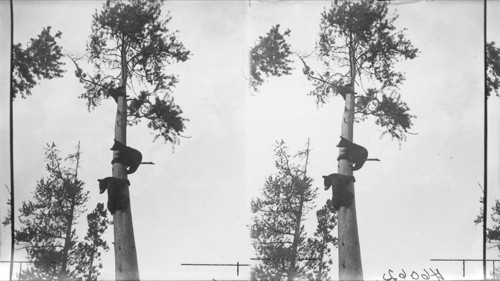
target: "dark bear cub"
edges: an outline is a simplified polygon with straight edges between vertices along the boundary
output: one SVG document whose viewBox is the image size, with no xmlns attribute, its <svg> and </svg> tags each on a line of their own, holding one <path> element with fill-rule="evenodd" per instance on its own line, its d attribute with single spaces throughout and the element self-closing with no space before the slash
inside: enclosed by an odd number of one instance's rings
<svg viewBox="0 0 500 281">
<path fill-rule="evenodd" d="M 130 186 L 130 183 L 128 179 L 122 179 L 114 177 L 107 177 L 103 179 L 98 179 L 99 184 L 100 194 L 101 194 L 108 190 L 108 198 L 107 207 L 110 213 L 113 214 L 118 210 L 123 212 L 128 208 L 129 202 L 129 197 L 122 194 L 120 189 L 124 188 L 126 186 Z"/>
<path fill-rule="evenodd" d="M 121 163 L 125 166 L 127 174 L 131 174 L 135 172 L 138 168 L 141 163 L 142 159 L 142 154 L 137 150 L 130 147 L 126 146 L 122 143 L 114 139 L 114 144 L 111 150 L 116 150 L 119 152 L 117 157 L 112 160 L 111 164 L 117 163 Z"/>
<path fill-rule="evenodd" d="M 347 160 L 351 163 L 353 171 L 359 170 L 363 166 L 366 161 L 368 157 L 368 153 L 367 149 L 357 144 L 353 143 L 345 138 L 341 136 L 341 139 L 337 147 L 344 147 L 345 149 L 344 154 L 339 155 L 337 161 L 343 159 Z"/>
<path fill-rule="evenodd" d="M 118 102 L 118 97 L 121 96 L 126 96 L 125 87 L 126 86 L 118 86 L 120 87 L 109 89 L 108 91 L 108 95 L 112 97 L 115 101 L 117 104 Z"/>
<path fill-rule="evenodd" d="M 350 83 L 343 86 L 341 85 L 337 86 L 337 92 L 342 96 L 344 100 L 346 99 L 346 95 L 349 94 L 354 94 L 354 92 L 352 88 L 352 83 Z"/>
<path fill-rule="evenodd" d="M 334 173 L 327 176 L 323 176 L 324 180 L 325 191 L 332 187 L 332 203 L 335 210 L 338 211 L 341 206 L 348 207 L 351 203 L 354 197 L 354 196 L 350 191 L 346 190 L 346 186 L 351 182 L 355 182 L 354 176 L 345 175 Z"/>
</svg>

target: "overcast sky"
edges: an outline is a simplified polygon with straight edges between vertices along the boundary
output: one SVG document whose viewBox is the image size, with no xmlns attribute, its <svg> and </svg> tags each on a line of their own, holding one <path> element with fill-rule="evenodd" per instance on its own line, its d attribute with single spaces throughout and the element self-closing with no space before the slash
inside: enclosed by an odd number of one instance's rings
<svg viewBox="0 0 500 281">
<path fill-rule="evenodd" d="M 317 106 L 313 97 L 306 95 L 312 88 L 302 73 L 300 64 L 294 62 L 295 72 L 289 76 L 269 79 L 256 93 L 250 93 L 248 87 L 248 52 L 257 37 L 265 34 L 275 23 L 291 31 L 290 42 L 294 51 L 305 53 L 313 51 L 319 30 L 320 13 L 331 4 L 327 1 L 184 1 L 166 1 L 163 12 L 171 11 L 170 29 L 179 29 L 179 38 L 192 53 L 191 60 L 169 67 L 169 71 L 178 74 L 180 82 L 174 91 L 175 100 L 180 105 L 189 121 L 180 145 L 174 147 L 159 140 L 153 143 L 153 134 L 143 123 L 128 129 L 127 144 L 142 151 L 144 161 L 154 161 L 156 166 L 145 166 L 129 177 L 133 218 L 140 274 L 143 280 L 230 279 L 248 280 L 250 268 L 242 268 L 238 277 L 235 268 L 183 267 L 180 263 L 250 263 L 254 253 L 249 236 L 250 199 L 259 195 L 266 176 L 274 172 L 273 148 L 276 141 L 283 139 L 292 153 L 304 149 L 309 137 L 312 149 L 308 171 L 320 193 L 316 206 L 321 207 L 332 194 L 322 190 L 321 176 L 335 172 L 343 100 L 337 96 L 324 106 Z M 363 268 L 366 279 L 380 279 L 388 269 L 410 271 L 437 268 L 446 279 L 461 279 L 462 263 L 430 262 L 431 258 L 482 258 L 482 228 L 472 223 L 480 208 L 479 200 L 483 183 L 483 84 L 483 4 L 477 1 L 423 1 L 419 2 L 397 2 L 389 7 L 400 16 L 395 23 L 398 28 L 407 28 L 406 35 L 421 52 L 415 60 L 399 63 L 396 67 L 407 74 L 401 89 L 402 97 L 417 117 L 407 141 L 399 145 L 388 136 L 380 137 L 381 131 L 372 118 L 354 126 L 354 141 L 368 148 L 371 157 L 379 158 L 382 162 L 369 162 L 356 173 L 356 201 Z M 43 147 L 54 141 L 64 156 L 73 152 L 79 140 L 83 151 L 80 175 L 90 193 L 89 210 L 99 202 L 106 202 L 108 196 L 99 194 L 97 180 L 111 175 L 112 144 L 116 106 L 111 98 L 89 113 L 83 100 L 77 98 L 84 90 L 74 75 L 72 62 L 65 60 L 67 71 L 65 77 L 39 83 L 29 98 L 15 100 L 15 171 L 16 205 L 30 199 L 37 180 L 46 176 Z M 15 42 L 25 43 L 48 25 L 62 32 L 61 46 L 69 54 L 83 54 L 90 30 L 92 15 L 104 3 L 100 1 L 15 1 Z M 8 114 L 8 83 L 1 83 L 0 138 L 0 197 L 4 206 L 8 195 L 3 185 L 9 185 Z M 490 142 L 489 204 L 499 197 L 498 142 Z M 500 97 L 490 100 L 490 137 L 498 139 Z M 0 40 L 0 80 L 8 81 L 9 41 Z M 9 38 L 9 7 L 7 1 L 0 1 L 0 24 L 2 38 Z M 102 280 L 114 279 L 114 254 L 112 250 L 103 255 Z M 9 229 L 3 228 L 0 233 L 0 260 L 9 260 Z M 500 26 L 500 19 L 491 16 L 500 12 L 500 2 L 489 1 L 489 26 Z M 479 263 L 467 263 L 467 278 L 481 278 L 481 267 Z M 312 235 L 316 226 L 314 210 L 306 223 L 308 232 Z M 491 29 L 487 40 L 500 43 L 500 31 Z M 0 263 L 0 279 L 7 279 L 8 266 Z M 337 255 L 334 251 L 333 278 L 337 278 Z M 112 226 L 105 235 L 111 246 Z M 488 257 L 498 259 L 498 252 L 491 250 Z M 15 259 L 25 260 L 24 253 L 18 252 Z M 86 222 L 82 221 L 77 227 L 86 230 Z M 0 217 L 5 217 L 7 207 L 2 207 Z"/>
</svg>

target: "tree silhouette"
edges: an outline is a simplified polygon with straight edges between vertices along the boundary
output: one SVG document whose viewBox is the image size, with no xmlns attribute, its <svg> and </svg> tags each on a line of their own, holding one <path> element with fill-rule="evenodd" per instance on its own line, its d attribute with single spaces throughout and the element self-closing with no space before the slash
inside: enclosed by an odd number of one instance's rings
<svg viewBox="0 0 500 281">
<path fill-rule="evenodd" d="M 102 239 L 102 236 L 106 230 L 109 223 L 106 210 L 103 203 L 98 203 L 95 209 L 91 213 L 87 215 L 88 229 L 83 241 L 78 242 L 75 254 L 77 257 L 78 262 L 74 264 L 74 265 L 84 280 L 91 281 L 96 281 L 98 276 L 100 275 L 100 270 L 102 266 L 100 259 L 102 251 L 108 251 L 109 247 L 106 241 Z"/>
<path fill-rule="evenodd" d="M 326 245 L 334 240 L 326 240 L 308 239 L 303 223 L 306 215 L 314 206 L 314 201 L 318 190 L 312 187 L 312 179 L 306 176 L 309 151 L 309 147 L 304 151 L 299 152 L 296 156 L 305 157 L 305 164 L 301 165 L 292 162 L 292 158 L 287 152 L 287 148 L 282 140 L 275 148 L 276 159 L 275 164 L 277 173 L 268 177 L 262 190 L 262 196 L 252 200 L 252 212 L 255 214 L 251 230 L 254 246 L 259 263 L 251 271 L 251 280 L 292 280 L 308 278 L 316 272 L 318 263 L 313 264 L 308 262 L 311 258 L 315 259 L 321 254 L 315 250 L 325 251 L 316 246 L 318 242 Z M 328 273 L 328 268 L 324 267 L 323 276 Z M 327 224 L 328 229 L 332 224 Z"/>
<path fill-rule="evenodd" d="M 50 34 L 51 26 L 44 28 L 37 38 L 31 38 L 26 48 L 22 47 L 21 43 L 12 46 L 13 58 L 13 79 L 12 83 L 13 87 L 11 94 L 11 99 L 15 99 L 16 95 L 21 95 L 22 98 L 25 98 L 31 94 L 31 89 L 37 84 L 37 80 L 46 79 L 50 79 L 62 76 L 63 71 L 60 66 L 64 64 L 60 61 L 62 48 L 57 44 L 56 39 L 61 37 L 62 32 L 58 32 L 54 35 Z"/>
<path fill-rule="evenodd" d="M 75 74 L 84 86 L 85 92 L 79 97 L 86 100 L 89 111 L 100 104 L 101 100 L 111 97 L 116 101 L 117 105 L 114 140 L 126 145 L 126 125 L 135 125 L 144 119 L 148 121 L 147 126 L 155 132 L 154 140 L 161 137 L 167 142 L 178 144 L 186 119 L 181 116 L 182 111 L 175 103 L 171 94 L 178 80 L 176 75 L 166 74 L 165 68 L 172 63 L 186 61 L 191 54 L 177 38 L 178 31 L 171 31 L 167 26 L 170 20 L 170 15 L 162 19 L 161 14 L 162 1 L 145 1 L 136 0 L 124 1 L 119 0 L 103 4 L 103 9 L 93 14 L 92 30 L 87 47 L 87 55 L 82 58 L 72 58 L 76 68 Z M 114 213 L 113 222 L 115 237 L 114 249 L 115 253 L 115 279 L 120 280 L 139 280 L 139 274 L 130 203 L 127 208 Z M 112 177 L 127 180 L 127 175 L 123 161 L 113 161 Z M 129 188 L 126 186 L 116 191 L 118 197 L 129 197 Z M 119 159 L 120 153 L 115 149 L 113 159 Z M 81 60 L 87 59 L 88 65 L 84 66 Z"/>
<path fill-rule="evenodd" d="M 155 139 L 161 136 L 167 142 L 178 143 L 178 137 L 185 128 L 185 118 L 181 117 L 182 111 L 175 103 L 171 94 L 178 81 L 177 75 L 165 74 L 166 67 L 172 63 L 186 61 L 189 57 L 190 53 L 177 38 L 178 31 L 171 31 L 167 26 L 171 19 L 169 15 L 162 20 L 161 13 L 162 1 L 150 2 L 145 3 L 138 0 L 129 1 L 114 1 L 112 6 L 104 6 L 102 11 L 94 13 L 92 25 L 92 32 L 87 47 L 87 62 L 92 66 L 87 73 L 80 62 L 83 58 L 77 59 L 73 58 L 76 68 L 75 74 L 84 85 L 86 91 L 79 97 L 85 99 L 89 110 L 94 109 L 103 100 L 109 97 L 111 92 L 121 86 L 126 85 L 127 105 L 127 120 L 129 126 L 137 124 L 143 119 L 148 120 L 147 126 L 157 132 Z"/>
<path fill-rule="evenodd" d="M 329 199 L 323 207 L 316 212 L 318 224 L 313 238 L 308 239 L 308 246 L 310 253 L 309 255 L 317 258 L 306 261 L 306 267 L 309 269 L 308 280 L 324 281 L 331 280 L 329 275 L 333 262 L 330 255 L 331 253 L 332 247 L 337 247 L 338 241 L 337 237 L 332 236 L 332 232 L 337 225 L 336 216 L 336 212 L 333 207 L 332 201 Z"/>
<path fill-rule="evenodd" d="M 358 3 L 345 1 L 337 6 L 333 5 L 329 10 L 322 13 L 319 38 L 317 45 L 317 52 L 323 64 L 323 68 L 314 72 L 301 56 L 304 66 L 304 72 L 313 83 L 316 88 L 310 94 L 316 97 L 318 103 L 325 103 L 330 96 L 339 94 L 341 87 L 354 81 L 361 89 L 354 93 L 356 122 L 363 121 L 370 115 L 375 117 L 375 123 L 385 129 L 384 134 L 388 133 L 394 138 L 400 141 L 405 139 L 405 135 L 412 126 L 411 119 L 415 117 L 408 113 L 409 107 L 400 99 L 399 86 L 405 79 L 404 74 L 395 70 L 395 63 L 403 59 L 414 59 L 418 51 L 404 35 L 403 30 L 397 32 L 393 22 L 398 18 L 388 13 L 387 3 L 370 0 Z"/>
<path fill-rule="evenodd" d="M 15 231 L 15 242 L 25 249 L 29 261 L 33 262 L 31 267 L 20 273 L 23 279 L 34 280 L 50 280 L 56 278 L 65 280 L 69 279 L 82 278 L 86 280 L 96 280 L 99 273 L 93 264 L 85 263 L 85 259 L 94 259 L 94 265 L 100 266 L 100 253 L 108 248 L 107 244 L 101 237 L 107 227 L 108 222 L 105 212 L 95 213 L 104 208 L 98 205 L 96 211 L 90 214 L 92 219 L 88 221 L 93 236 L 87 235 L 84 243 L 77 244 L 79 239 L 75 229 L 78 219 L 85 211 L 85 206 L 88 200 L 88 192 L 83 189 L 84 184 L 78 177 L 80 154 L 79 144 L 75 154 L 70 154 L 66 159 L 75 164 L 74 168 L 65 166 L 56 146 L 52 144 L 47 146 L 45 150 L 47 164 L 46 168 L 49 175 L 38 182 L 33 194 L 33 200 L 23 202 L 19 212 L 20 228 Z M 94 240 L 92 251 L 84 249 L 84 244 L 89 244 L 88 239 Z M 9 224 L 11 220 L 6 220 L 3 224 Z"/>
<path fill-rule="evenodd" d="M 263 74 L 267 77 L 272 76 L 280 76 L 290 74 L 292 69 L 288 64 L 292 61 L 288 58 L 291 54 L 290 45 L 285 41 L 285 37 L 289 36 L 291 30 L 286 30 L 282 35 L 279 30 L 280 24 L 272 27 L 271 29 L 264 37 L 260 36 L 257 41 L 258 42 L 255 46 L 251 48 L 250 55 L 250 85 L 256 92 L 257 88 L 264 82 Z"/>
<path fill-rule="evenodd" d="M 500 200 L 496 199 L 494 207 L 493 205 L 491 209 L 492 210 L 491 217 L 493 223 L 491 228 L 486 228 L 486 239 L 488 243 L 500 250 Z M 480 213 L 473 222 L 477 224 L 483 223 L 484 219 L 484 210 L 482 206 L 481 208 Z M 493 274 L 492 278 L 496 280 L 500 277 L 500 267 L 495 267 L 497 268 L 493 268 Z M 482 196 L 480 200 L 481 206 L 484 201 L 484 197 Z"/>
<path fill-rule="evenodd" d="M 495 42 L 492 41 L 486 45 L 487 72 L 486 77 L 486 94 L 488 98 L 491 94 L 491 93 L 495 92 L 497 96 L 499 95 L 500 81 L 500 48 L 495 46 Z"/>
</svg>

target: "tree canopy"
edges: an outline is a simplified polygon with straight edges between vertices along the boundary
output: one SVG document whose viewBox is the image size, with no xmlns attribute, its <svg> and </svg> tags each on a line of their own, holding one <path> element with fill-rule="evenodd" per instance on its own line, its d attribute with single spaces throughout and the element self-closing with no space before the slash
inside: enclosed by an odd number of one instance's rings
<svg viewBox="0 0 500 281">
<path fill-rule="evenodd" d="M 134 125 L 140 122 L 143 118 L 148 120 L 147 126 L 155 131 L 155 139 L 161 136 L 167 142 L 178 143 L 178 138 L 185 128 L 186 119 L 182 117 L 182 110 L 176 105 L 172 96 L 173 89 L 178 82 L 178 76 L 164 72 L 169 64 L 188 60 L 190 53 L 177 38 L 178 31 L 172 31 L 167 26 L 171 18 L 168 14 L 166 18 L 161 18 L 161 11 L 162 1 L 148 1 L 133 0 L 129 1 L 113 1 L 110 7 L 105 5 L 101 11 L 94 14 L 90 39 L 87 45 L 87 61 L 92 67 L 92 71 L 86 72 L 77 59 L 73 59 L 77 68 L 75 74 L 85 86 L 85 92 L 79 97 L 86 100 L 89 110 L 99 105 L 101 100 L 108 98 L 111 91 L 119 87 L 121 82 L 126 83 L 128 108 L 128 125 Z M 126 72 L 126 81 L 122 81 L 122 66 Z"/>
<path fill-rule="evenodd" d="M 487 70 L 486 79 L 486 95 L 489 97 L 494 91 L 499 96 L 500 80 L 500 48 L 496 47 L 493 41 L 486 45 Z"/>
<path fill-rule="evenodd" d="M 278 24 L 271 28 L 271 30 L 264 36 L 259 37 L 255 46 L 251 48 L 250 55 L 250 85 L 255 91 L 264 81 L 263 74 L 267 77 L 272 76 L 280 76 L 290 74 L 292 69 L 289 65 L 291 61 L 289 57 L 291 53 L 290 46 L 284 39 L 289 36 L 291 30 L 286 30 L 282 35 L 279 30 L 280 25 Z"/>
<path fill-rule="evenodd" d="M 409 107 L 400 99 L 399 86 L 405 79 L 405 75 L 395 69 L 395 63 L 404 59 L 414 59 L 418 51 L 406 37 L 403 32 L 407 29 L 397 30 L 394 23 L 398 16 L 388 14 L 387 2 L 370 0 L 359 2 L 343 1 L 322 12 L 319 37 L 317 44 L 317 53 L 323 65 L 323 69 L 314 73 L 304 61 L 304 72 L 313 83 L 316 88 L 310 94 L 316 97 L 318 103 L 324 103 L 328 97 L 338 93 L 339 86 L 343 86 L 350 82 L 349 77 L 357 77 L 356 82 L 360 90 L 355 93 L 355 116 L 357 122 L 365 120 L 370 115 L 375 117 L 375 123 L 385 129 L 383 135 L 387 133 L 400 141 L 405 139 L 405 135 L 411 127 L 414 116 L 409 113 Z M 355 68 L 350 70 L 351 60 Z"/>
<path fill-rule="evenodd" d="M 376 124 L 383 128 L 382 135 L 388 134 L 399 141 L 406 140 L 406 135 L 413 124 L 412 119 L 416 117 L 410 114 L 408 105 L 401 98 L 399 87 L 405 79 L 405 75 L 395 69 L 396 62 L 416 58 L 418 51 L 404 33 L 405 29 L 397 30 L 394 23 L 398 16 L 389 14 L 387 2 L 371 0 L 365 1 L 340 1 L 324 11 L 321 15 L 320 30 L 315 52 L 308 55 L 302 55 L 292 51 L 290 44 L 284 41 L 291 31 L 279 32 L 279 25 L 274 26 L 266 36 L 261 36 L 250 52 L 252 78 L 250 82 L 253 88 L 263 83 L 262 75 L 271 76 L 279 76 L 290 73 L 292 60 L 291 55 L 296 53 L 303 65 L 303 72 L 313 84 L 314 88 L 309 94 L 315 97 L 318 104 L 325 104 L 330 97 L 338 95 L 341 88 L 348 85 L 352 76 L 358 89 L 355 94 L 355 121 L 360 122 L 365 120 L 370 116 L 374 116 Z M 312 57 L 319 59 L 320 65 L 310 61 Z M 351 70 L 351 61 L 355 68 Z"/>
<path fill-rule="evenodd" d="M 62 33 L 57 31 L 55 35 L 51 35 L 51 26 L 44 28 L 37 38 L 31 38 L 25 49 L 20 42 L 12 46 L 13 58 L 13 91 L 10 98 L 14 99 L 19 94 L 23 99 L 32 94 L 31 91 L 37 83 L 37 80 L 46 79 L 50 79 L 62 76 L 63 71 L 60 67 L 64 64 L 59 60 L 62 56 L 62 48 L 57 44 L 56 39 L 61 38 Z"/>
</svg>

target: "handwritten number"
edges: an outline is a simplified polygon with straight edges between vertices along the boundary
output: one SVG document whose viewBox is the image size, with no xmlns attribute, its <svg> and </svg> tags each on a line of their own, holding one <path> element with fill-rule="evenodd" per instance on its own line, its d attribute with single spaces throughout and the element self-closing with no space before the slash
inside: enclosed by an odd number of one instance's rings
<svg viewBox="0 0 500 281">
<path fill-rule="evenodd" d="M 428 280 L 432 278 L 430 277 L 435 277 L 438 281 L 445 280 L 437 268 L 434 271 L 431 267 L 429 269 L 431 273 L 425 269 L 423 269 L 424 273 L 420 274 L 413 270 L 410 276 L 413 280 L 418 280 L 421 278 L 424 280 Z M 386 277 L 386 273 L 383 274 L 383 279 L 386 281 L 397 281 L 398 279 L 394 277 L 393 276 L 394 271 L 390 269 L 388 271 L 388 276 L 390 277 Z M 398 277 L 402 280 L 403 280 L 407 278 L 407 274 L 403 268 L 398 275 Z"/>
<path fill-rule="evenodd" d="M 426 269 L 424 269 L 424 272 L 426 273 L 421 274 L 421 277 L 425 280 L 429 280 L 430 278 L 430 276 Z"/>
<path fill-rule="evenodd" d="M 405 269 L 402 269 L 402 273 L 399 274 L 399 276 L 401 279 L 405 279 L 407 275 L 406 274 L 404 270 Z"/>
<path fill-rule="evenodd" d="M 386 279 L 385 276 L 385 272 L 383 275 L 383 279 L 386 281 L 397 281 L 397 278 L 394 278 L 392 275 L 393 272 L 390 268 L 389 271 L 388 270 L 390 278 Z"/>
<path fill-rule="evenodd" d="M 430 268 L 430 271 L 433 273 L 430 275 L 436 277 L 437 280 L 445 280 L 443 276 L 440 273 L 438 269 L 437 268 L 435 272 L 434 270 Z"/>
</svg>

